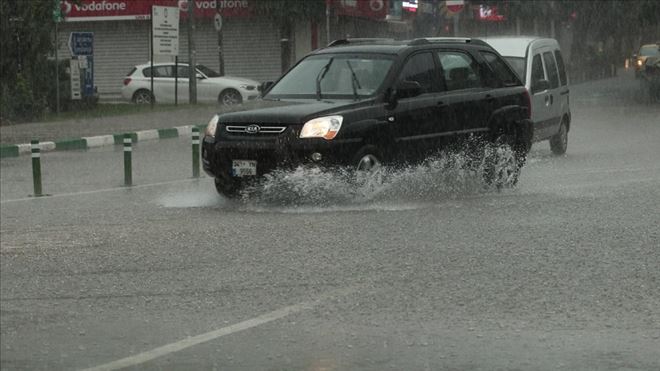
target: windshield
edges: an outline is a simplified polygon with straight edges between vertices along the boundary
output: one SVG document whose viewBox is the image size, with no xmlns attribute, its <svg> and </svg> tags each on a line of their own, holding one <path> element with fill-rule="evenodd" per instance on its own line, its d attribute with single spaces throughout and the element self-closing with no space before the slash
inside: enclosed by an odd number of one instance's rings
<svg viewBox="0 0 660 371">
<path fill-rule="evenodd" d="M 322 98 L 351 99 L 356 97 L 363 98 L 375 95 L 382 84 L 392 64 L 392 59 L 388 56 L 374 55 L 324 54 L 309 57 L 302 61 L 277 83 L 267 94 L 265 98 L 318 98 L 318 89 L 320 91 Z"/>
<path fill-rule="evenodd" d="M 513 69 L 523 82 L 524 84 L 525 82 L 525 59 L 520 57 L 504 57 L 505 60 L 510 64 Z"/>
<path fill-rule="evenodd" d="M 196 68 L 208 77 L 220 77 L 220 74 L 213 70 L 203 65 L 199 65 L 199 63 Z"/>
<path fill-rule="evenodd" d="M 658 45 L 646 45 L 641 47 L 639 52 L 640 56 L 656 56 L 660 54 Z"/>
</svg>

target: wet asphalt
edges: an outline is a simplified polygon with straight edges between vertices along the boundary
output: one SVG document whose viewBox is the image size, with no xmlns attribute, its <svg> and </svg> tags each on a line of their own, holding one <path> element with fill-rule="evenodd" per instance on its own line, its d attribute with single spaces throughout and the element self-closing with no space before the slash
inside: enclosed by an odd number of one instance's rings
<svg viewBox="0 0 660 371">
<path fill-rule="evenodd" d="M 0 341 L 1 369 L 85 369 L 127 358 L 121 365 L 131 370 L 235 369 L 240 370 L 660 370 L 660 107 L 636 100 L 636 83 L 627 77 L 577 85 L 571 89 L 573 120 L 567 156 L 553 157 L 546 142 L 535 144 L 517 188 L 498 192 L 456 186 L 443 178 L 429 185 L 428 169 L 417 169 L 396 184 L 384 184 L 365 199 L 314 202 L 313 179 L 302 175 L 296 190 L 306 202 L 291 202 L 291 197 L 229 201 L 215 194 L 211 178 L 192 179 L 189 138 L 137 143 L 134 152 L 134 188 L 123 188 L 122 148 L 105 147 L 83 152 L 52 152 L 43 155 L 45 198 L 32 198 L 30 160 L 27 156 L 0 160 Z"/>
</svg>

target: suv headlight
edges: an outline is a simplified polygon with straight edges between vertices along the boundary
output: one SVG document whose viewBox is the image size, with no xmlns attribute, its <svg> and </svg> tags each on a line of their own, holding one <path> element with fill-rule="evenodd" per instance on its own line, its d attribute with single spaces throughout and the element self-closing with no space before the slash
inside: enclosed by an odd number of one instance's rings
<svg viewBox="0 0 660 371">
<path fill-rule="evenodd" d="M 327 140 L 331 140 L 335 138 L 341 128 L 343 117 L 339 115 L 329 116 L 316 118 L 306 122 L 303 127 L 300 134 L 300 138 L 323 138 Z"/>
<path fill-rule="evenodd" d="M 206 136 L 211 136 L 211 137 L 215 136 L 216 131 L 218 122 L 219 122 L 219 115 L 215 114 L 211 119 L 207 125 L 204 133 L 205 133 Z"/>
<path fill-rule="evenodd" d="M 250 91 L 254 90 L 257 87 L 253 85 L 249 85 L 246 84 L 238 86 L 242 89 Z"/>
</svg>

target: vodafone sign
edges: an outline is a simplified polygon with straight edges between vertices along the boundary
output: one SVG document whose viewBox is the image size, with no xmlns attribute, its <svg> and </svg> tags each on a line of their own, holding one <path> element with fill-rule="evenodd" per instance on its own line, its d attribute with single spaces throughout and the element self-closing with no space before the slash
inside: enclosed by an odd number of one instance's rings
<svg viewBox="0 0 660 371">
<path fill-rule="evenodd" d="M 383 20 L 386 18 L 388 5 L 388 0 L 326 0 L 331 4 L 335 11 L 335 14 L 366 18 L 379 19 Z"/>
<path fill-rule="evenodd" d="M 70 0 L 60 0 L 60 5 L 65 21 L 71 22 L 78 21 L 128 20 L 139 20 L 150 19 L 151 6 L 178 6 L 181 11 L 181 18 L 187 18 L 188 0 L 83 0 L 78 2 Z M 228 17 L 237 16 L 247 16 L 251 14 L 251 4 L 256 0 L 193 0 L 196 16 L 202 18 L 212 18 L 218 13 Z"/>
</svg>

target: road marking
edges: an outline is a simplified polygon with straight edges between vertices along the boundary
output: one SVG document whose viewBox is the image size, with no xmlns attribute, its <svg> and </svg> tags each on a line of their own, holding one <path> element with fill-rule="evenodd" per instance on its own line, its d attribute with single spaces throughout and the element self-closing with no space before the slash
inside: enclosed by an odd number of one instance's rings
<svg viewBox="0 0 660 371">
<path fill-rule="evenodd" d="M 201 179 L 184 179 L 178 180 L 164 182 L 136 185 L 129 187 L 119 187 L 96 190 L 71 193 L 66 193 L 60 194 L 50 195 L 46 197 L 30 197 L 0 201 L 0 204 L 12 203 L 16 202 L 36 200 L 45 200 L 54 198 L 65 197 L 71 197 L 75 196 L 92 194 L 109 192 L 118 191 L 124 191 L 134 189 L 174 184 L 186 182 L 198 181 Z"/>
<path fill-rule="evenodd" d="M 318 305 L 323 301 L 332 297 L 341 296 L 345 296 L 355 292 L 364 285 L 356 285 L 351 287 L 332 290 L 320 295 L 309 301 L 304 302 L 281 308 L 235 324 L 212 331 L 177 341 L 142 353 L 83 370 L 84 371 L 110 371 L 135 366 L 166 355 L 177 352 L 196 345 L 262 325 L 314 307 Z"/>
</svg>

